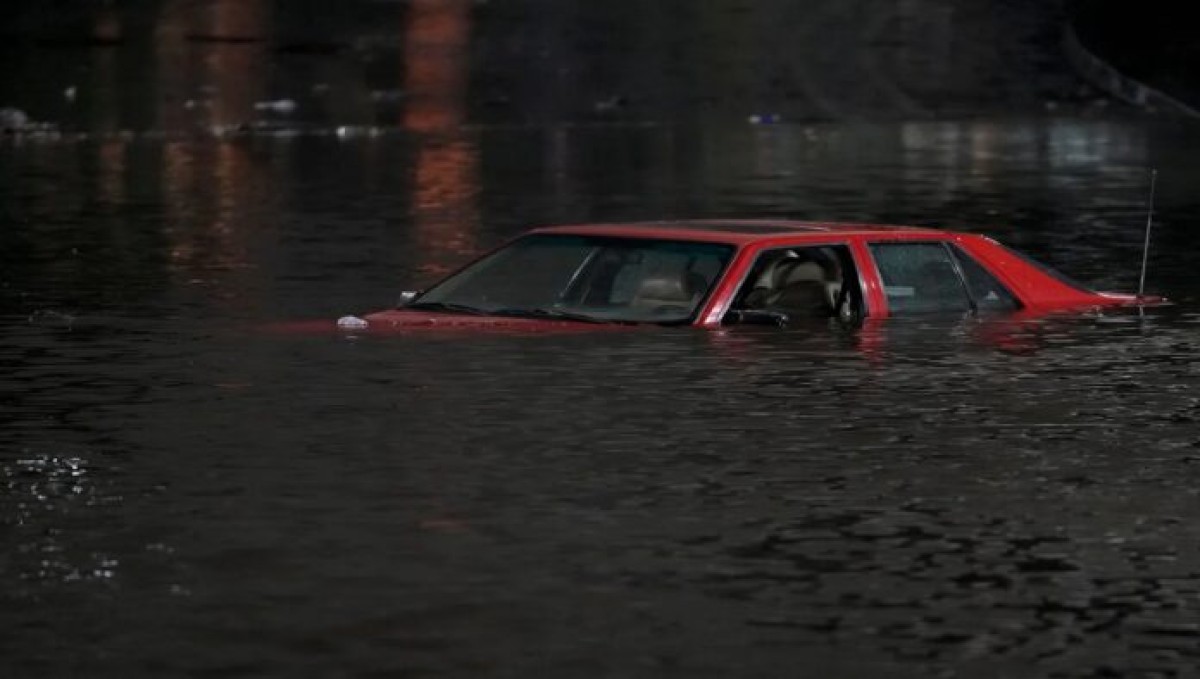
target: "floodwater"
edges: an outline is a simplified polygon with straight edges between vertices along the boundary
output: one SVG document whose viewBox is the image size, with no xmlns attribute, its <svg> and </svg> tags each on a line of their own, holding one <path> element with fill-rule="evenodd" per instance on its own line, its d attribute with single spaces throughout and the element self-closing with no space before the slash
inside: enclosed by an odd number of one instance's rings
<svg viewBox="0 0 1200 679">
<path fill-rule="evenodd" d="M 1200 663 L 1200 312 L 1197 127 L 1108 103 L 1057 66 L 1046 3 L 897 2 L 853 32 L 860 3 L 817 3 L 801 34 L 844 31 L 843 60 L 813 53 L 785 67 L 774 55 L 792 43 L 763 12 L 737 2 L 561 10 L 535 3 L 345 3 L 323 23 L 279 3 L 161 1 L 119 9 L 82 2 L 72 20 L 49 24 L 36 8 L 16 13 L 20 41 L 7 40 L 0 105 L 20 108 L 32 122 L 0 139 L 0 672 L 3 676 L 1184 677 Z M 1046 320 L 912 319 L 857 329 L 671 329 L 536 336 L 293 337 L 256 331 L 270 322 L 372 311 L 529 225 L 574 221 L 738 215 L 938 224 L 991 234 L 1104 289 L 1136 289 L 1150 167 L 1159 170 L 1148 288 L 1176 301 L 1170 308 Z M 699 51 L 694 39 L 712 35 L 727 45 Z"/>
</svg>

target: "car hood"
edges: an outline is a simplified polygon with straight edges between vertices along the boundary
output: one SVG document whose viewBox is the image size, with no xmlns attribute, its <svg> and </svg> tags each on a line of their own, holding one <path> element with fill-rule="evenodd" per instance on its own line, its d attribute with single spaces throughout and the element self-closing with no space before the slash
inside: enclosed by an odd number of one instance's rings
<svg viewBox="0 0 1200 679">
<path fill-rule="evenodd" d="M 531 333 L 556 332 L 585 332 L 632 327 L 627 325 L 613 324 L 599 324 L 563 319 L 522 318 L 517 317 L 467 314 L 450 312 L 391 309 L 368 314 L 361 318 L 367 325 L 357 329 L 371 334 L 386 333 L 420 332 L 433 330 L 460 331 Z"/>
</svg>

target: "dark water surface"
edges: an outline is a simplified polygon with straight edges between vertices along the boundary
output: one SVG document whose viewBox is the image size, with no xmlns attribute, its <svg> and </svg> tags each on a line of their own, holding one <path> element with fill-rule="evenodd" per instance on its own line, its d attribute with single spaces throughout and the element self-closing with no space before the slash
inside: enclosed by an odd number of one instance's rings
<svg viewBox="0 0 1200 679">
<path fill-rule="evenodd" d="M 20 104 L 55 129 L 10 134 L 0 142 L 0 674 L 7 676 L 1000 677 L 1191 676 L 1200 659 L 1200 313 L 1197 127 L 1084 104 L 1047 112 L 1045 90 L 1068 76 L 1037 64 L 982 68 L 1000 57 L 985 50 L 973 67 L 1015 94 L 1003 105 L 962 83 L 929 99 L 938 77 L 890 78 L 916 106 L 868 116 L 887 88 L 844 86 L 837 115 L 820 114 L 811 88 L 790 103 L 795 120 L 752 126 L 728 97 L 709 114 L 668 116 L 688 88 L 645 107 L 584 97 L 583 113 L 548 107 L 514 85 L 507 109 L 481 96 L 430 96 L 424 105 L 377 96 L 364 115 L 325 113 L 280 127 L 224 128 L 140 118 L 157 96 L 127 94 L 131 119 L 58 115 Z M 994 235 L 1103 288 L 1136 288 L 1148 167 L 1160 170 L 1149 288 L 1178 302 L 1150 312 L 1042 320 L 916 319 L 856 330 L 676 329 L 546 336 L 293 337 L 255 331 L 264 322 L 373 310 L 530 225 L 566 221 L 740 215 L 939 224 Z M 274 39 L 264 70 L 289 72 L 283 55 L 377 76 L 348 55 L 404 53 L 359 25 L 342 43 Z M 1034 18 L 1004 20 L 1014 3 L 995 3 L 995 22 L 927 1 L 919 14 L 984 37 L 1033 22 L 1023 59 L 1053 63 Z M 68 48 L 142 69 L 135 22 L 129 44 L 65 47 L 30 27 L 22 58 L 62 60 Z M 473 75 L 529 59 L 527 33 L 503 34 L 475 25 Z M 669 16 L 576 18 L 584 48 L 629 22 L 670 28 Z M 963 49 L 957 40 L 911 52 L 907 74 L 922 63 Z M 163 2 L 144 23 L 169 36 L 178 3 Z M 352 5 L 411 20 L 426 3 Z M 505 26 L 524 18 L 520 4 L 473 11 Z M 194 36 L 203 64 L 258 42 L 214 46 Z M 747 91 L 770 94 L 755 77 L 730 77 Z M 409 118 L 380 124 L 387 105 Z M 439 39 L 457 42 L 443 15 Z"/>
</svg>

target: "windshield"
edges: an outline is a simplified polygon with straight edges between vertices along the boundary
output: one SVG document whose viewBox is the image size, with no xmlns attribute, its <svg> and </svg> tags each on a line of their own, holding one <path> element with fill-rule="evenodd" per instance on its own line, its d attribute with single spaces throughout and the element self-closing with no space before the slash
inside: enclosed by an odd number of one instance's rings
<svg viewBox="0 0 1200 679">
<path fill-rule="evenodd" d="M 587 320 L 670 323 L 691 321 L 733 253 L 733 246 L 713 243 L 551 234 L 536 234 L 519 239 L 449 277 L 414 300 L 409 307 L 504 315 L 557 316 Z"/>
</svg>

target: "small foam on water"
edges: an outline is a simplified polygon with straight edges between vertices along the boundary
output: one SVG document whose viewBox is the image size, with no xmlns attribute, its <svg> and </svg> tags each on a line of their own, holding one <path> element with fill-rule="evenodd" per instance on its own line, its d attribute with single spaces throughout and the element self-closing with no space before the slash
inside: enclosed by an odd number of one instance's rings
<svg viewBox="0 0 1200 679">
<path fill-rule="evenodd" d="M 368 321 L 359 317 L 349 315 L 351 316 L 343 316 L 337 320 L 337 328 L 345 330 L 362 330 L 369 327 Z"/>
</svg>

